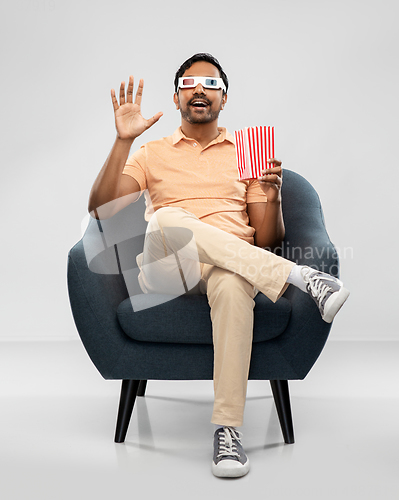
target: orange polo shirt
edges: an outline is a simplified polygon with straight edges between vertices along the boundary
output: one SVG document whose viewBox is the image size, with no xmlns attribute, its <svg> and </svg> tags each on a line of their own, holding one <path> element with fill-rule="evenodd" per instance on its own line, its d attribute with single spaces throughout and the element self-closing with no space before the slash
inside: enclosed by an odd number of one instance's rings
<svg viewBox="0 0 399 500">
<path fill-rule="evenodd" d="M 197 216 L 201 221 L 233 234 L 253 244 L 254 228 L 250 227 L 247 211 L 247 203 L 268 201 L 257 180 L 239 180 L 234 142 L 233 136 L 224 128 L 219 128 L 220 135 L 204 148 L 193 139 L 186 137 L 179 126 L 173 135 L 145 144 L 127 160 L 123 173 L 131 176 L 135 179 L 146 196 L 146 209 L 145 218 L 147 222 L 154 211 L 166 206 L 181 207 Z"/>
</svg>

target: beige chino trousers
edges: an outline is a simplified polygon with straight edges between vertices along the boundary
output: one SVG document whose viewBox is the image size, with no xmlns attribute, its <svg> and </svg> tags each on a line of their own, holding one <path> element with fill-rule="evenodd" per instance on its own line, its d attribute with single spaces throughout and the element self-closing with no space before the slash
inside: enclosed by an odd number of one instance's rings
<svg viewBox="0 0 399 500">
<path fill-rule="evenodd" d="M 147 228 L 143 252 L 136 258 L 140 268 L 139 283 L 144 293 L 162 293 L 175 295 L 190 294 L 206 294 L 211 310 L 214 351 L 214 406 L 211 422 L 219 425 L 242 426 L 252 345 L 254 298 L 259 290 L 274 302 L 282 295 L 288 285 L 286 281 L 294 263 L 201 221 L 193 214 L 181 208 L 165 207 L 156 211 L 151 218 Z"/>
</svg>

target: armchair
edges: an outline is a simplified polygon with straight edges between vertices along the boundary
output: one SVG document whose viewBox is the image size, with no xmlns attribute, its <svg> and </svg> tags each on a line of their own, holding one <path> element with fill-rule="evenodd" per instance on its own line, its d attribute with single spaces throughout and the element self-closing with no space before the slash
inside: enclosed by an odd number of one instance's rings
<svg viewBox="0 0 399 500">
<path fill-rule="evenodd" d="M 136 396 L 144 396 L 147 380 L 211 380 L 213 376 L 213 352 L 210 310 L 206 296 L 186 295 L 175 297 L 156 294 L 142 294 L 137 282 L 138 269 L 135 258 L 142 250 L 146 225 L 143 216 L 144 208 L 140 199 L 108 220 L 98 221 L 92 218 L 83 237 L 70 251 L 68 257 L 68 291 L 74 319 L 80 337 L 91 360 L 104 378 L 122 380 L 122 385 L 115 438 L 115 442 L 124 442 Z M 328 337 L 331 325 L 322 320 L 316 304 L 307 294 L 290 285 L 282 297 L 274 304 L 261 293 L 256 296 L 254 314 L 254 336 L 249 379 L 269 380 L 285 442 L 294 443 L 294 437 L 288 385 L 288 380 L 304 379 L 318 358 Z M 286 237 L 278 252 L 286 258 L 338 276 L 339 267 L 337 253 L 327 234 L 319 197 L 308 181 L 294 171 L 284 170 L 282 193 Z"/>
</svg>

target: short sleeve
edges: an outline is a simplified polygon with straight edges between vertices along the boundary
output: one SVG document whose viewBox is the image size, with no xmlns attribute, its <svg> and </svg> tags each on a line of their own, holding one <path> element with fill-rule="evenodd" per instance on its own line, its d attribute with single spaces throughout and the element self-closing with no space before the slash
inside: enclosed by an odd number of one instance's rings
<svg viewBox="0 0 399 500">
<path fill-rule="evenodd" d="M 146 159 L 145 146 L 142 146 L 141 148 L 128 158 L 122 173 L 129 175 L 135 179 L 138 183 L 142 192 L 147 188 L 146 167 Z"/>
<path fill-rule="evenodd" d="M 258 180 L 254 179 L 249 181 L 249 184 L 247 190 L 247 203 L 267 202 L 267 198 L 265 194 L 260 186 Z"/>
</svg>

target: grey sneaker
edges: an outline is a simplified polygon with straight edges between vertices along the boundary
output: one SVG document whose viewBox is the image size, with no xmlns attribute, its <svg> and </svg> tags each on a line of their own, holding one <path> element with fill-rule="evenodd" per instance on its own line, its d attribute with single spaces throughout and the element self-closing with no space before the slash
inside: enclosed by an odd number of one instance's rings
<svg viewBox="0 0 399 500">
<path fill-rule="evenodd" d="M 226 426 L 216 430 L 214 436 L 214 453 L 212 465 L 212 471 L 215 476 L 220 477 L 241 477 L 248 473 L 249 469 L 249 461 L 243 449 L 241 442 L 241 438 L 242 434 L 233 427 Z"/>
<path fill-rule="evenodd" d="M 313 269 L 309 267 L 305 267 L 300 271 L 306 284 L 306 288 L 308 293 L 315 301 L 320 311 L 323 320 L 330 324 L 347 299 L 350 293 L 343 285 L 343 283 L 338 279 L 330 275 Z"/>
</svg>

